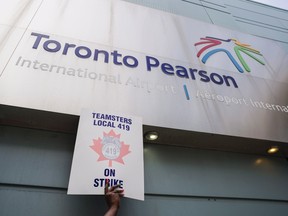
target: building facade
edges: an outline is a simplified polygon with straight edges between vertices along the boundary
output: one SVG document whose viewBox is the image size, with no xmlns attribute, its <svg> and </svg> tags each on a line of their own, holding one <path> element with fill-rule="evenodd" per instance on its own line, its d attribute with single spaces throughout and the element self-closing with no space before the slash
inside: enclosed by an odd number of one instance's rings
<svg viewBox="0 0 288 216">
<path fill-rule="evenodd" d="M 0 3 L 1 48 L 0 104 L 0 214 L 4 216 L 25 215 L 30 216 L 49 215 L 103 215 L 106 208 L 103 196 L 67 195 L 67 190 L 79 118 L 78 109 L 85 105 L 95 109 L 104 109 L 116 106 L 115 110 L 143 116 L 143 132 L 156 131 L 160 137 L 154 141 L 144 140 L 145 202 L 123 198 L 119 215 L 262 215 L 288 215 L 288 160 L 287 114 L 288 18 L 288 11 L 247 0 L 188 0 L 175 0 L 83 1 L 14 0 Z M 210 41 L 219 40 L 238 41 L 242 46 L 249 41 L 261 48 L 264 56 L 253 53 L 266 66 L 243 59 L 241 64 L 222 62 L 223 52 L 228 46 L 222 47 L 220 56 L 209 66 L 212 57 L 207 57 L 205 66 L 202 60 L 193 55 L 202 49 L 197 47 L 197 43 Z M 132 73 L 150 73 L 156 84 L 136 83 Z M 96 53 L 115 53 L 108 57 L 97 55 L 97 61 L 104 61 L 98 72 L 91 72 L 96 60 Z M 195 33 L 204 35 L 188 45 L 189 37 Z M 271 156 L 267 151 L 272 146 L 277 146 L 280 150 Z M 111 74 L 121 72 L 121 76 L 103 77 L 106 70 Z M 123 80 L 134 88 L 122 89 Z M 264 73 L 255 78 L 251 76 L 259 71 Z M 101 31 L 93 30 L 92 26 L 101 26 Z M 195 53 L 191 53 L 187 46 L 195 47 Z M 65 58 L 71 54 L 74 47 L 73 60 Z M 87 84 L 97 77 L 99 83 Z M 191 101 L 198 101 L 199 107 L 191 105 Z M 93 8 L 98 3 L 104 7 Z M 92 95 L 82 93 L 95 91 Z M 84 91 L 79 94 L 79 85 Z M 259 70 L 253 74 L 253 67 Z M 156 68 L 161 75 L 155 75 Z M 82 60 L 92 61 L 81 64 Z M 130 32 L 123 36 L 122 31 Z M 100 83 L 102 75 L 105 82 Z M 120 100 L 126 96 L 125 103 Z M 106 13 L 105 6 L 111 11 Z M 245 60 L 250 71 L 244 65 Z M 121 63 L 121 68 L 114 69 Z M 130 22 L 136 26 L 129 26 Z"/>
</svg>

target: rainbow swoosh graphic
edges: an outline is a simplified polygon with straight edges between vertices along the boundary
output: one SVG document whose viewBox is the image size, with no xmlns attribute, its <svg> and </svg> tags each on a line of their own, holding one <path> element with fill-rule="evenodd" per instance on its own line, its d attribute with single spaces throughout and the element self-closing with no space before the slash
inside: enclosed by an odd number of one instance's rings
<svg viewBox="0 0 288 216">
<path fill-rule="evenodd" d="M 244 73 L 244 68 L 246 72 L 251 72 L 250 68 L 243 58 L 242 54 L 246 54 L 247 55 L 251 58 L 263 65 L 266 65 L 263 61 L 256 57 L 257 56 L 264 56 L 257 50 L 250 47 L 252 46 L 248 44 L 244 44 L 235 39 L 226 39 L 226 40 L 218 38 L 208 36 L 204 38 L 200 38 L 201 41 L 194 44 L 195 46 L 204 45 L 198 52 L 196 57 L 200 58 L 201 54 L 205 51 L 209 49 L 211 49 L 202 57 L 201 61 L 205 64 L 210 57 L 211 56 L 219 52 L 224 52 L 230 60 L 240 73 Z M 226 49 L 220 47 L 222 43 L 234 43 L 234 51 L 239 61 L 236 60 L 231 53 L 231 52 Z"/>
</svg>

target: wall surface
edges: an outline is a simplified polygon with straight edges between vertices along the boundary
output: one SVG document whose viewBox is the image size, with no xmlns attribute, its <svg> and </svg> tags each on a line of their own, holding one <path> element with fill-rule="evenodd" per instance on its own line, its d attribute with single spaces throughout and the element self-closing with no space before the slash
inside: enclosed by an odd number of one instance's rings
<svg viewBox="0 0 288 216">
<path fill-rule="evenodd" d="M 288 14 L 287 10 L 271 7 L 249 0 L 175 0 L 161 0 L 157 1 L 151 0 L 126 0 L 126 1 L 150 7 L 188 17 L 221 26 L 238 31 L 280 42 L 282 47 L 288 52 Z"/>
<path fill-rule="evenodd" d="M 145 144 L 144 154 L 145 162 L 145 202 L 123 199 L 120 215 L 215 215 L 273 215 L 281 216 L 287 215 L 288 207 L 288 190 L 286 186 L 288 179 L 288 163 L 285 159 L 252 155 L 214 151 L 149 144 Z M 1 125 L 0 133 L 0 215 L 7 216 L 21 215 L 25 216 L 64 215 L 102 215 L 106 209 L 103 196 L 76 196 L 66 195 L 75 139 L 75 134 L 71 134 L 41 130 L 6 126 Z"/>
<path fill-rule="evenodd" d="M 282 157 L 269 157 L 260 155 L 189 148 L 175 145 L 165 145 L 146 143 L 144 151 L 145 173 L 145 202 L 123 199 L 119 215 L 148 216 L 160 215 L 170 216 L 193 215 L 204 216 L 257 215 L 266 216 L 271 215 L 286 216 L 288 211 L 288 161 Z M 57 120 L 62 118 L 63 114 L 52 114 L 48 117 L 42 116 L 37 117 L 38 113 L 33 111 L 21 122 L 3 115 L 0 108 L 0 120 L 5 118 L 10 121 L 0 121 L 0 216 L 7 216 L 56 216 L 103 215 L 106 207 L 102 196 L 70 196 L 66 195 L 76 134 L 73 128 L 77 127 L 77 121 L 68 116 L 72 123 L 66 126 L 66 130 L 61 129 Z M 266 6 L 246 0 L 213 0 L 209 1 L 191 0 L 128 0 L 130 2 L 189 17 L 217 25 L 277 41 L 288 53 L 288 12 L 283 10 Z M 40 123 L 33 125 L 32 118 L 38 118 Z M 19 117 L 28 113 L 24 111 L 19 111 Z"/>
<path fill-rule="evenodd" d="M 128 113 L 135 116 L 141 116 L 145 125 L 174 129 L 281 142 L 288 142 L 288 123 L 286 119 L 288 111 L 288 75 L 286 71 L 288 60 L 287 52 L 281 48 L 281 43 L 215 25 L 213 19 L 207 15 L 212 24 L 163 11 L 123 1 L 109 0 L 86 0 L 84 4 L 78 0 L 62 1 L 55 0 L 45 1 L 35 1 L 30 5 L 22 0 L 22 9 L 18 8 L 17 0 L 5 4 L 13 9 L 9 14 L 0 6 L 0 39 L 3 46 L 0 50 L 0 103 L 9 105 L 74 115 L 79 115 L 83 107 L 101 111 L 108 110 L 119 113 Z M 19 15 L 15 22 L 13 14 Z M 242 114 L 240 119 L 238 113 Z"/>
</svg>

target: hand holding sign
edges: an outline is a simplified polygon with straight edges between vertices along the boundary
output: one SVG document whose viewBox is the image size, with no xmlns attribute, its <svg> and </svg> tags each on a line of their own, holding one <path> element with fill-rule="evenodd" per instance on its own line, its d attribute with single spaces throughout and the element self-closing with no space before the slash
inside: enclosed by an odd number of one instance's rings
<svg viewBox="0 0 288 216">
<path fill-rule="evenodd" d="M 109 189 L 109 182 L 110 181 L 106 180 L 104 192 L 105 194 L 105 199 L 107 204 L 109 208 L 105 215 L 103 216 L 113 216 L 117 215 L 118 210 L 120 207 L 120 198 L 124 196 L 124 189 L 120 189 L 119 187 L 120 187 L 119 185 L 111 186 Z"/>
</svg>

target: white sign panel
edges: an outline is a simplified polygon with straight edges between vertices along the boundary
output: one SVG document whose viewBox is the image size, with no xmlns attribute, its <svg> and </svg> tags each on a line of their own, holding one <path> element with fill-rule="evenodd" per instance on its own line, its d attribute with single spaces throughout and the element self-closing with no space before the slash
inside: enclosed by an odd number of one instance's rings
<svg viewBox="0 0 288 216">
<path fill-rule="evenodd" d="M 104 194 L 105 182 L 107 178 L 110 186 L 118 185 L 125 190 L 125 197 L 129 197 L 135 199 L 144 200 L 144 180 L 143 157 L 142 121 L 140 117 L 121 115 L 113 113 L 93 111 L 89 109 L 84 109 L 81 114 L 78 129 L 70 177 L 68 189 L 68 194 Z"/>
<path fill-rule="evenodd" d="M 89 0 L 84 4 L 79 0 L 71 0 L 67 6 L 56 0 L 44 0 L 41 4 L 36 1 L 23 16 L 30 17 L 31 21 L 19 24 L 7 21 L 0 24 L 0 35 L 4 44 L 0 51 L 0 57 L 5 61 L 0 63 L 0 102 L 4 104 L 78 115 L 83 107 L 126 113 L 143 117 L 143 124 L 148 125 L 209 133 L 288 142 L 288 123 L 287 119 L 288 107 L 288 72 L 288 55 L 279 45 L 271 41 L 179 16 L 121 1 L 105 0 Z M 31 17 L 33 7 L 35 15 Z"/>
</svg>

